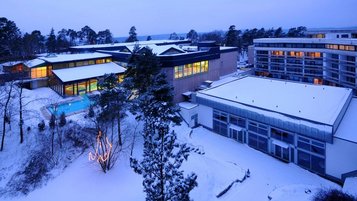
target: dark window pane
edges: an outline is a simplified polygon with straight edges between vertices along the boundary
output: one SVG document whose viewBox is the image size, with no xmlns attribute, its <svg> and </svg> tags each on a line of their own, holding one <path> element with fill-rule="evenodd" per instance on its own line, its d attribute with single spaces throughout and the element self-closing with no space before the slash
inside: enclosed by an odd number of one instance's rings
<svg viewBox="0 0 357 201">
<path fill-rule="evenodd" d="M 325 174 L 325 160 L 322 158 L 315 156 L 312 155 L 311 158 L 311 168 L 312 170 L 317 172 L 321 174 Z"/>
<path fill-rule="evenodd" d="M 306 168 L 310 169 L 310 154 L 300 151 L 298 151 L 298 165 L 302 166 Z"/>
</svg>

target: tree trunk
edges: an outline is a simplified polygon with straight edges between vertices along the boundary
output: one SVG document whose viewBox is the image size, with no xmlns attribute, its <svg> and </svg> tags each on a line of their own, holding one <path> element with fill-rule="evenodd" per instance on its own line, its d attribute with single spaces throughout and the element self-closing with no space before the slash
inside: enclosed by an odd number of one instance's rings
<svg viewBox="0 0 357 201">
<path fill-rule="evenodd" d="M 4 142 L 6 130 L 6 119 L 10 117 L 7 117 L 7 111 L 10 100 L 13 87 L 13 83 L 10 83 L 10 88 L 6 102 L 4 108 L 3 122 L 3 126 L 2 133 L 3 131 L 1 146 L 0 151 L 2 151 L 4 146 Z"/>
<path fill-rule="evenodd" d="M 117 123 L 118 129 L 117 127 L 118 131 L 118 140 L 120 147 L 122 145 L 121 130 L 120 125 L 121 127 L 120 117 L 120 115 L 117 119 Z"/>
<path fill-rule="evenodd" d="M 22 144 L 24 140 L 23 124 L 24 120 L 23 122 L 23 111 L 22 98 L 22 94 L 23 90 L 22 86 L 22 85 L 18 87 L 20 87 L 19 102 L 19 119 L 20 123 L 19 121 L 20 133 L 20 144 Z"/>
<path fill-rule="evenodd" d="M 54 130 L 52 130 L 51 143 L 51 151 L 53 157 L 54 154 Z"/>
</svg>

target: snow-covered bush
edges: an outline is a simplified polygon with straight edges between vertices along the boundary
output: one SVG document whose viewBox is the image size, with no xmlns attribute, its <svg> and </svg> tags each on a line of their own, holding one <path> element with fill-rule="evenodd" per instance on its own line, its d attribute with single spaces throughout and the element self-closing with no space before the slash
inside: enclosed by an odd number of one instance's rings
<svg viewBox="0 0 357 201">
<path fill-rule="evenodd" d="M 43 119 L 39 124 L 38 122 L 38 128 L 40 132 L 44 131 L 45 129 L 45 123 Z"/>
<path fill-rule="evenodd" d="M 50 153 L 44 150 L 40 150 L 33 153 L 26 164 L 24 164 L 24 169 L 14 174 L 6 185 L 8 189 L 8 193 L 11 195 L 23 194 L 26 195 L 34 189 L 42 185 L 43 181 L 47 180 L 50 177 L 49 172 L 52 169 L 53 165 L 48 159 L 51 157 Z"/>
<path fill-rule="evenodd" d="M 357 201 L 357 198 L 351 195 L 339 190 L 335 189 L 330 189 L 326 190 L 322 190 L 320 191 L 314 196 L 313 201 Z"/>
</svg>

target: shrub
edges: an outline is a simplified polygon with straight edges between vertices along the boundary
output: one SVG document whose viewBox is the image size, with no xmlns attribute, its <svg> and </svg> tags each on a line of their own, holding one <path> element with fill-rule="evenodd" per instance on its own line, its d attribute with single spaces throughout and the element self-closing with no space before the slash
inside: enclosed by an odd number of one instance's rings
<svg viewBox="0 0 357 201">
<path fill-rule="evenodd" d="M 45 123 L 43 119 L 38 125 L 38 128 L 40 132 L 44 131 L 45 129 Z"/>
<path fill-rule="evenodd" d="M 357 198 L 353 197 L 353 196 L 336 189 L 330 189 L 328 190 L 321 190 L 314 196 L 313 201 L 357 201 Z"/>
<path fill-rule="evenodd" d="M 61 127 L 65 126 L 67 122 L 66 119 L 66 117 L 64 112 L 62 112 L 60 116 L 59 125 Z"/>
</svg>

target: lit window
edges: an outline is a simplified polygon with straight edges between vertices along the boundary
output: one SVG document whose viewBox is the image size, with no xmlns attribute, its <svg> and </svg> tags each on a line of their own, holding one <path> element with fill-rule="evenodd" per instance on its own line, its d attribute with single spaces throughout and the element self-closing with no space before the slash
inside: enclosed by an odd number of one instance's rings
<svg viewBox="0 0 357 201">
<path fill-rule="evenodd" d="M 31 71 L 31 78 L 42 78 L 47 76 L 47 67 L 38 67 L 36 68 L 32 68 Z"/>
<path fill-rule="evenodd" d="M 112 61 L 112 59 L 111 58 L 107 58 L 106 61 L 108 63 Z"/>
</svg>

